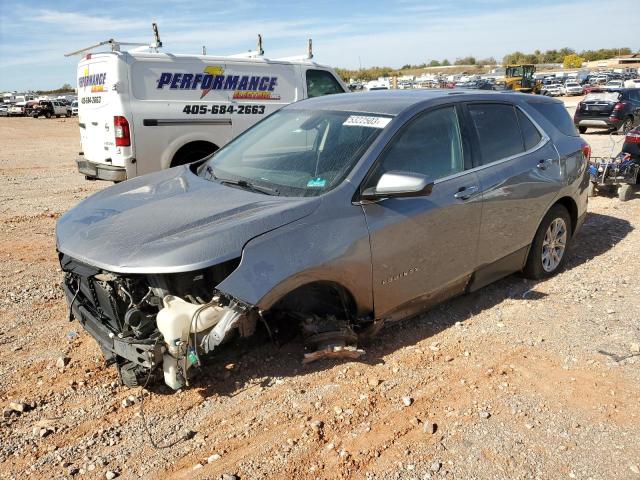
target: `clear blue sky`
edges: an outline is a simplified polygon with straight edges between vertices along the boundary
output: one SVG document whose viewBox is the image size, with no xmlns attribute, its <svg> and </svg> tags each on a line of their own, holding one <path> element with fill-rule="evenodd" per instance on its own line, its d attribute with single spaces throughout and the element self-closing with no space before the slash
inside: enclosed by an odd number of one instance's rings
<svg viewBox="0 0 640 480">
<path fill-rule="evenodd" d="M 174 53 L 198 53 L 204 44 L 210 54 L 231 54 L 254 48 L 257 33 L 262 33 L 267 57 L 304 54 L 307 37 L 312 37 L 317 61 L 335 66 L 350 67 L 382 65 L 394 67 L 437 59 L 462 57 L 472 55 L 482 58 L 492 56 L 499 60 L 507 52 L 568 47 L 582 49 L 627 46 L 635 50 L 640 48 L 640 34 L 629 23 L 638 16 L 638 0 L 618 0 L 611 2 L 596 0 L 537 0 L 533 2 L 515 2 L 508 0 L 460 0 L 431 2 L 423 0 L 316 1 L 192 0 L 151 1 L 121 0 L 90 1 L 82 0 L 0 0 L 0 90 L 57 88 L 64 83 L 75 84 L 75 66 L 78 58 L 64 58 L 62 54 L 110 38 L 132 41 L 149 41 L 151 37 L 150 23 L 157 20 L 166 51 Z"/>
</svg>

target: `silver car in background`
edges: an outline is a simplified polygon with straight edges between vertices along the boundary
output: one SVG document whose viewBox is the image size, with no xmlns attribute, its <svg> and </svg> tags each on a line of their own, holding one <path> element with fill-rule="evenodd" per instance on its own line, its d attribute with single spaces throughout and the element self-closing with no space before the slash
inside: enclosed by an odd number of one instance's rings
<svg viewBox="0 0 640 480">
<path fill-rule="evenodd" d="M 579 136 L 562 102 L 540 96 L 506 93 L 416 90 L 334 95 L 294 103 L 269 116 L 204 161 L 138 177 L 94 194 L 61 217 L 55 231 L 66 295 L 72 314 L 99 343 L 106 357 L 118 366 L 124 384 L 139 385 L 162 363 L 165 382 L 174 389 L 186 384 L 192 367 L 233 335 L 248 336 L 277 322 L 283 328 L 301 327 L 308 347 L 316 352 L 339 352 L 357 343 L 358 336 L 376 331 L 383 323 L 415 315 L 447 298 L 478 289 L 517 270 L 534 279 L 546 278 L 562 269 L 568 246 L 586 216 L 589 147 Z"/>
</svg>

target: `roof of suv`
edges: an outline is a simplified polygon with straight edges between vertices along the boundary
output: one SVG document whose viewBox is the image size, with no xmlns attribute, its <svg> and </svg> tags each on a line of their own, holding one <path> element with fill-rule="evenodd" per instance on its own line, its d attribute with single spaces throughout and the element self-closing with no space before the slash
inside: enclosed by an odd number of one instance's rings
<svg viewBox="0 0 640 480">
<path fill-rule="evenodd" d="M 531 95 L 520 93 L 479 90 L 441 89 L 419 89 L 415 90 L 380 90 L 367 92 L 320 96 L 291 104 L 287 108 L 291 108 L 345 111 L 396 116 L 405 110 L 418 104 L 447 97 L 459 99 L 494 100 L 509 98 L 511 100 L 524 99 L 532 96 Z M 559 101 L 550 98 L 536 95 L 536 100 L 553 103 Z"/>
</svg>

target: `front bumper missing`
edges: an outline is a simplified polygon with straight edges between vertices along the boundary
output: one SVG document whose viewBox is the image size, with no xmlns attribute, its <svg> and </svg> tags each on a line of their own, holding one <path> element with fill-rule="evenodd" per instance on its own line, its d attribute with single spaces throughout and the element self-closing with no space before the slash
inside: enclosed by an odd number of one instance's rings
<svg viewBox="0 0 640 480">
<path fill-rule="evenodd" d="M 75 292 L 71 290 L 67 284 L 63 282 L 63 287 L 68 305 L 73 302 L 72 309 L 73 315 L 85 329 L 98 343 L 108 361 L 118 356 L 128 360 L 147 369 L 151 369 L 162 362 L 164 348 L 161 342 L 151 343 L 140 343 L 120 338 L 108 328 L 97 318 L 80 302 L 77 299 L 74 301 Z"/>
</svg>

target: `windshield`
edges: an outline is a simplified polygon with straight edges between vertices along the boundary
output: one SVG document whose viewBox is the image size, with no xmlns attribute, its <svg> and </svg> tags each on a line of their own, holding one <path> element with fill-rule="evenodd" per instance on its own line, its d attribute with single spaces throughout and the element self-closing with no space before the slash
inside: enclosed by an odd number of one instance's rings
<svg viewBox="0 0 640 480">
<path fill-rule="evenodd" d="M 365 151 L 391 119 L 387 117 L 331 111 L 292 110 L 279 111 L 262 121 L 217 152 L 199 168 L 198 174 L 207 179 L 269 194 L 289 196 L 317 196 L 330 190 L 341 183 Z"/>
<path fill-rule="evenodd" d="M 617 102 L 620 96 L 619 92 L 592 92 L 585 97 L 584 101 L 598 101 L 613 102 Z"/>
</svg>

